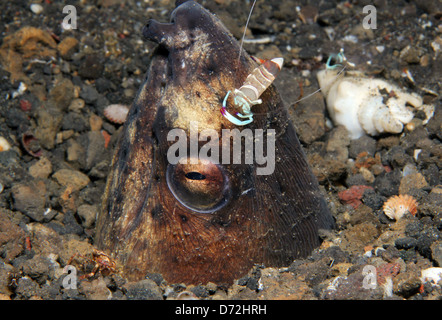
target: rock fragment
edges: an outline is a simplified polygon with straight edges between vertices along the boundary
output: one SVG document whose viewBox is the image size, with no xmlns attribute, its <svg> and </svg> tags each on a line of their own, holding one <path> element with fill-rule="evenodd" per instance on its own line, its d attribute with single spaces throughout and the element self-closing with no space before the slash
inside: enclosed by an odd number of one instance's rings
<svg viewBox="0 0 442 320">
<path fill-rule="evenodd" d="M 80 190 L 87 186 L 89 184 L 90 180 L 88 176 L 81 172 L 76 170 L 66 169 L 61 169 L 54 173 L 52 177 L 56 179 L 59 184 L 66 187 L 70 186 L 75 190 Z"/>
</svg>

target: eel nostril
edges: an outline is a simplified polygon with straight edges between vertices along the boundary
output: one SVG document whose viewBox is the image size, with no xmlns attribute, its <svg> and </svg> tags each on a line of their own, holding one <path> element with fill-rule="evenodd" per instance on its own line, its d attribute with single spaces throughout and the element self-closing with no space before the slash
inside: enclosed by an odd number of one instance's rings
<svg viewBox="0 0 442 320">
<path fill-rule="evenodd" d="M 148 38 L 148 31 L 151 21 L 150 19 L 143 27 L 141 32 L 144 37 L 147 38 Z"/>
</svg>

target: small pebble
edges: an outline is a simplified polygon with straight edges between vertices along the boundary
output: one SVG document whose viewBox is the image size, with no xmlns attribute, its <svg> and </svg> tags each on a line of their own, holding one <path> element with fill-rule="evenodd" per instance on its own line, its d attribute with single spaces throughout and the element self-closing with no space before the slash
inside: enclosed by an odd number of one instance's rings
<svg viewBox="0 0 442 320">
<path fill-rule="evenodd" d="M 376 140 L 368 135 L 364 135 L 358 139 L 353 140 L 350 142 L 349 149 L 349 157 L 355 159 L 357 159 L 358 155 L 363 152 L 367 152 L 366 153 L 371 156 L 374 156 L 376 149 Z"/>
<path fill-rule="evenodd" d="M 94 114 L 91 114 L 89 118 L 89 124 L 92 132 L 93 131 L 97 131 L 101 130 L 102 125 L 103 121 L 102 118 L 101 118 Z"/>
<path fill-rule="evenodd" d="M 403 178 L 404 177 L 408 175 L 418 173 L 417 169 L 416 168 L 413 164 L 408 164 L 406 165 L 405 165 L 402 171 Z"/>
<path fill-rule="evenodd" d="M 80 97 L 87 103 L 89 104 L 93 104 L 99 97 L 99 94 L 96 89 L 92 86 L 88 85 L 84 85 L 81 89 L 80 93 Z"/>
<path fill-rule="evenodd" d="M 77 142 L 73 139 L 72 139 L 68 141 L 68 147 L 66 151 L 66 155 L 67 159 L 69 162 L 78 161 L 84 158 L 85 156 L 85 149 Z"/>
<path fill-rule="evenodd" d="M 78 215 L 82 218 L 83 222 L 82 223 L 83 227 L 87 228 L 91 228 L 95 222 L 96 216 L 98 211 L 97 206 L 93 205 L 84 204 L 80 206 L 79 206 L 77 210 Z"/>
<path fill-rule="evenodd" d="M 103 151 L 105 147 L 105 141 L 104 137 L 100 131 L 91 131 L 87 133 L 88 145 L 86 151 L 86 169 L 89 170 L 91 169 L 101 161 L 102 161 L 104 155 Z"/>
<path fill-rule="evenodd" d="M 86 186 L 90 181 L 89 177 L 83 173 L 79 171 L 67 169 L 61 169 L 56 172 L 55 172 L 53 176 L 57 181 L 60 184 L 64 186 L 70 186 L 75 190 L 80 190 Z"/>
<path fill-rule="evenodd" d="M 26 84 L 24 82 L 20 82 L 18 89 L 12 93 L 12 98 L 15 98 L 21 95 L 26 92 L 27 88 Z"/>
<path fill-rule="evenodd" d="M 64 115 L 62 123 L 62 130 L 69 131 L 69 130 L 73 130 L 76 132 L 82 132 L 87 130 L 88 128 L 88 120 L 83 114 L 75 112 L 68 112 L 70 113 Z"/>
<path fill-rule="evenodd" d="M 375 210 L 382 208 L 385 198 L 381 196 L 372 189 L 366 189 L 363 194 L 362 201 L 365 205 Z"/>
<path fill-rule="evenodd" d="M 43 9 L 43 6 L 39 4 L 31 4 L 30 7 L 30 9 L 33 13 L 38 14 L 42 13 Z"/>
<path fill-rule="evenodd" d="M 362 204 L 361 200 L 366 189 L 374 189 L 370 186 L 362 185 L 355 185 L 348 189 L 340 192 L 338 194 L 339 199 L 345 204 L 351 205 L 354 209 L 358 207 Z"/>
<path fill-rule="evenodd" d="M 72 100 L 69 106 L 69 111 L 79 112 L 83 109 L 85 105 L 85 101 L 83 99 L 77 98 L 73 100 Z"/>
<path fill-rule="evenodd" d="M 86 299 L 95 300 L 110 300 L 112 297 L 112 293 L 107 287 L 105 282 L 102 277 L 91 281 L 82 281 L 80 284 L 80 291 L 88 298 Z"/>
<path fill-rule="evenodd" d="M 399 194 L 405 194 L 409 193 L 412 189 L 421 189 L 427 186 L 428 184 L 426 181 L 425 177 L 420 173 L 413 173 L 405 176 L 401 179 L 399 189 Z"/>
<path fill-rule="evenodd" d="M 400 182 L 401 174 L 399 171 L 395 170 L 395 171 L 388 172 L 384 174 L 380 174 L 380 175 L 376 177 L 374 185 L 375 185 L 375 189 L 383 196 L 390 197 L 388 196 L 397 195 L 399 192 L 399 186 Z"/>
<path fill-rule="evenodd" d="M 359 170 L 359 171 L 362 175 L 366 182 L 371 183 L 373 183 L 375 180 L 375 178 L 372 172 L 366 168 L 365 167 L 361 167 Z"/>
<path fill-rule="evenodd" d="M 399 238 L 395 240 L 395 247 L 398 249 L 403 249 L 407 250 L 413 248 L 417 245 L 417 240 L 411 237 L 402 237 L 404 238 Z"/>
<path fill-rule="evenodd" d="M 102 74 L 104 69 L 104 65 L 102 61 L 101 60 L 100 55 L 90 54 L 92 55 L 87 55 L 80 65 L 79 68 L 78 72 L 81 77 L 89 79 L 95 79 L 99 78 Z"/>
<path fill-rule="evenodd" d="M 44 216 L 43 220 L 44 222 L 48 222 L 50 221 L 60 213 L 50 208 L 46 208 L 43 214 Z"/>
<path fill-rule="evenodd" d="M 72 55 L 78 47 L 78 45 L 79 41 L 75 38 L 71 37 L 68 37 L 64 39 L 57 45 L 57 48 L 61 56 L 66 59 L 71 57 Z"/>
<path fill-rule="evenodd" d="M 49 159 L 45 158 L 47 157 L 43 157 L 37 162 L 29 167 L 28 171 L 31 176 L 35 178 L 39 178 L 46 179 L 52 172 L 52 164 Z"/>
<path fill-rule="evenodd" d="M 162 293 L 160 289 L 155 282 L 149 279 L 145 279 L 137 282 L 129 282 L 124 286 L 127 291 L 126 296 L 129 300 L 162 300 L 163 298 Z"/>
<path fill-rule="evenodd" d="M 376 46 L 376 50 L 380 53 L 383 53 L 385 49 L 385 46 Z"/>
<path fill-rule="evenodd" d="M 13 208 L 16 210 L 21 212 L 26 215 L 30 218 L 35 221 L 42 221 L 44 217 L 45 206 L 46 202 L 45 195 L 46 191 L 46 187 L 43 181 L 36 182 L 31 182 L 20 184 L 15 184 L 11 189 L 13 201 Z"/>
<path fill-rule="evenodd" d="M 343 162 L 347 161 L 348 157 L 348 150 L 347 146 L 349 146 L 351 141 L 349 137 L 348 132 L 345 127 L 341 126 L 337 126 L 339 127 L 334 128 L 330 134 L 328 141 L 327 140 L 326 150 L 332 158 L 337 160 Z"/>
<path fill-rule="evenodd" d="M 408 45 L 400 52 L 400 58 L 406 62 L 410 64 L 415 63 L 419 63 L 420 60 L 419 55 L 419 50 L 412 46 Z"/>
<path fill-rule="evenodd" d="M 11 147 L 7 140 L 3 137 L 0 137 L 0 152 L 9 150 Z"/>
<path fill-rule="evenodd" d="M 433 260 L 435 260 L 438 266 L 442 267 L 442 241 L 439 240 L 439 241 L 434 242 L 431 246 L 432 256 Z"/>
</svg>

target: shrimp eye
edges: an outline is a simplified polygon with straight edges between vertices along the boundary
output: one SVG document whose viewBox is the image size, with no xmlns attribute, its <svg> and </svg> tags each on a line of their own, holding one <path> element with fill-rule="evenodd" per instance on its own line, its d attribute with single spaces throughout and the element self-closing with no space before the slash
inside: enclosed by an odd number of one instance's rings
<svg viewBox="0 0 442 320">
<path fill-rule="evenodd" d="M 187 163 L 181 163 L 168 165 L 166 175 L 167 183 L 170 190 L 174 196 L 183 206 L 200 213 L 211 213 L 218 210 L 227 204 L 231 196 L 229 181 L 228 177 L 224 169 L 219 165 L 214 163 L 209 160 L 196 159 L 197 163 L 191 163 L 191 158 L 187 158 Z"/>
</svg>

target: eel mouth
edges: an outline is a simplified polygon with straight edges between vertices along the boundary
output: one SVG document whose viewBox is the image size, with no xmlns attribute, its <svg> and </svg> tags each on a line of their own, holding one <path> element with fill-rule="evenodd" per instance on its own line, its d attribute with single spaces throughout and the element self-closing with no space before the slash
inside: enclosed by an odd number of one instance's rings
<svg viewBox="0 0 442 320">
<path fill-rule="evenodd" d="M 170 41 L 169 37 L 175 32 L 175 23 L 161 23 L 151 18 L 142 29 L 142 35 L 147 39 L 161 45 L 167 45 Z"/>
</svg>

